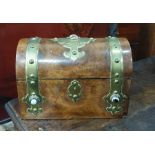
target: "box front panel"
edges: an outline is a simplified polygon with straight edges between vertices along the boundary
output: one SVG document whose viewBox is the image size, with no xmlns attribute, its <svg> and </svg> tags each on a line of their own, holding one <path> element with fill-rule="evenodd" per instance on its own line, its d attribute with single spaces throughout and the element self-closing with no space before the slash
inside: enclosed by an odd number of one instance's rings
<svg viewBox="0 0 155 155">
<path fill-rule="evenodd" d="M 106 110 L 107 104 L 104 98 L 108 93 L 109 91 L 109 79 L 82 79 L 66 80 L 62 80 L 43 80 L 39 81 L 39 88 L 40 92 L 45 98 L 45 100 L 42 106 L 43 111 L 36 116 L 26 111 L 28 106 L 27 104 L 23 102 L 22 98 L 26 95 L 26 85 L 25 81 L 17 81 L 18 93 L 19 102 L 20 102 L 19 106 L 19 110 L 21 115 L 23 119 L 61 119 L 84 118 L 114 118 L 121 117 L 122 115 L 127 113 L 128 105 L 128 100 L 127 98 L 123 104 L 122 102 L 123 110 L 123 111 L 114 115 L 113 115 L 109 112 Z M 124 92 L 128 97 L 128 93 L 130 84 L 130 79 L 126 79 L 124 85 Z M 73 83 L 71 83 L 75 80 L 79 83 L 78 84 L 77 87 L 78 91 L 73 93 L 71 88 L 72 88 Z M 75 98 L 72 97 L 76 94 Z"/>
</svg>

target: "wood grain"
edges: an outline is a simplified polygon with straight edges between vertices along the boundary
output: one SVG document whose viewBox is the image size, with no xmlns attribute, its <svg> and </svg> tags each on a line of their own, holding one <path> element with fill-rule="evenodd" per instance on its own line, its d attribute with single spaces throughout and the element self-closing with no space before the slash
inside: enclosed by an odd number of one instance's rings
<svg viewBox="0 0 155 155">
<path fill-rule="evenodd" d="M 127 114 L 128 104 L 129 100 L 127 99 L 123 105 L 124 109 L 122 112 L 113 116 L 113 115 L 105 110 L 107 105 L 103 97 L 109 93 L 110 85 L 110 58 L 109 45 L 106 38 L 96 38 L 95 42 L 90 43 L 79 50 L 85 51 L 86 55 L 82 58 L 75 61 L 73 61 L 63 56 L 64 51 L 68 50 L 61 45 L 50 39 L 42 38 L 40 44 L 38 59 L 39 71 L 38 69 L 40 91 L 43 96 L 47 99 L 43 105 L 43 112 L 36 117 L 31 114 L 27 112 L 27 105 L 23 103 L 22 99 L 26 94 L 25 71 L 25 58 L 26 50 L 28 39 L 20 39 L 17 49 L 16 62 L 16 71 L 18 94 L 19 102 L 19 106 L 21 117 L 25 119 L 64 119 L 87 118 L 115 118 L 120 117 L 125 114 Z M 130 81 L 130 77 L 132 72 L 132 60 L 131 49 L 128 41 L 124 38 L 120 38 L 119 37 L 123 54 L 124 72 L 124 93 L 129 96 Z M 82 88 L 82 95 L 80 99 L 77 103 L 72 102 L 67 93 L 67 89 L 70 84 L 70 82 L 75 79 L 78 80 Z"/>
<path fill-rule="evenodd" d="M 19 105 L 21 117 L 27 119 L 65 119 L 86 118 L 111 118 L 120 117 L 124 114 L 127 114 L 127 109 L 129 100 L 127 100 L 124 104 L 124 110 L 123 112 L 113 116 L 113 115 L 105 110 L 107 105 L 107 104 L 104 99 L 104 96 L 108 94 L 109 88 L 109 79 L 80 79 L 78 80 L 81 85 L 82 89 L 82 95 L 80 99 L 75 103 L 68 97 L 67 93 L 67 89 L 71 81 L 72 80 L 42 80 L 39 82 L 40 86 L 40 91 L 42 95 L 46 98 L 45 102 L 42 104 L 43 112 L 38 115 L 37 117 L 32 115 L 32 114 L 27 112 L 27 106 L 22 99 L 24 95 L 25 97 L 26 91 L 26 83 L 21 81 L 17 81 L 18 92 L 19 96 L 18 96 L 20 104 Z M 128 92 L 130 84 L 130 80 L 126 80 L 124 90 L 125 94 L 129 95 Z"/>
<path fill-rule="evenodd" d="M 19 105 L 18 99 L 15 99 L 8 102 L 6 108 L 17 129 L 17 130 L 36 131 L 92 131 L 103 131 L 107 130 L 120 131 L 155 131 L 155 124 L 154 126 L 155 118 L 155 57 L 152 57 L 138 61 L 134 63 L 134 70 L 132 78 L 132 83 L 130 93 L 130 99 L 129 110 L 128 115 L 124 117 L 121 119 L 85 119 L 75 119 L 63 120 L 57 119 L 43 120 L 42 119 L 38 120 L 22 120 L 19 114 L 19 110 L 17 106 Z"/>
<path fill-rule="evenodd" d="M 42 39 L 40 44 L 40 48 L 38 57 L 38 61 L 39 69 L 38 71 L 40 79 L 53 79 L 74 78 L 109 78 L 110 76 L 110 55 L 108 41 L 107 43 L 106 38 L 102 38 L 98 39 L 97 37 L 96 41 L 87 45 L 81 49 L 79 50 L 85 51 L 86 55 L 82 58 L 75 61 L 73 61 L 63 56 L 64 51 L 68 50 L 61 45 L 55 42 L 50 39 Z M 25 56 L 28 39 L 23 39 L 19 41 L 17 49 L 16 62 L 16 78 L 19 80 L 25 79 Z M 124 38 L 120 38 L 121 48 L 122 46 L 124 69 L 124 76 L 129 78 L 132 72 L 132 60 L 131 49 L 128 41 Z"/>
</svg>

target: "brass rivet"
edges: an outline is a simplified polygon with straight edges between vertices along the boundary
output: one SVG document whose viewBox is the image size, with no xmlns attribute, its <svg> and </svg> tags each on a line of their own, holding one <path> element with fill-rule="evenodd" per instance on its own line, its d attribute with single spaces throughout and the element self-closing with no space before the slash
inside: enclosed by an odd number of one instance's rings
<svg viewBox="0 0 155 155">
<path fill-rule="evenodd" d="M 34 81 L 30 81 L 31 84 L 34 84 L 36 82 Z"/>
<path fill-rule="evenodd" d="M 55 41 L 56 41 L 59 39 L 57 38 L 52 39 Z"/>
<path fill-rule="evenodd" d="M 31 64 L 35 63 L 34 62 L 34 59 L 30 59 L 29 62 Z"/>
<path fill-rule="evenodd" d="M 114 93 L 117 94 L 119 92 L 115 90 Z"/>
<path fill-rule="evenodd" d="M 127 95 L 124 95 L 123 98 L 126 99 L 128 98 Z"/>
<path fill-rule="evenodd" d="M 75 55 L 78 53 L 75 51 L 72 52 L 74 56 Z"/>
<path fill-rule="evenodd" d="M 115 110 L 117 108 L 114 106 L 113 105 L 112 110 Z"/>
<path fill-rule="evenodd" d="M 30 77 L 33 78 L 34 76 L 34 74 L 30 74 Z"/>
<path fill-rule="evenodd" d="M 76 98 L 77 97 L 76 93 L 74 96 L 73 94 L 73 98 Z"/>
<path fill-rule="evenodd" d="M 115 79 L 114 83 L 115 81 L 115 83 L 119 83 L 119 80 Z"/>
<path fill-rule="evenodd" d="M 33 111 L 36 112 L 37 110 L 37 108 L 33 108 Z"/>
<path fill-rule="evenodd" d="M 78 36 L 74 34 L 70 35 L 69 38 L 73 40 L 77 40 L 78 38 Z"/>
<path fill-rule="evenodd" d="M 42 112 L 42 108 L 39 108 L 39 111 Z"/>
<path fill-rule="evenodd" d="M 74 96 L 72 94 L 68 94 L 69 98 L 70 97 Z"/>
<path fill-rule="evenodd" d="M 119 59 L 117 57 L 115 60 L 115 63 L 119 63 Z"/>
<path fill-rule="evenodd" d="M 119 73 L 115 73 L 115 77 L 118 77 L 119 75 Z"/>
<path fill-rule="evenodd" d="M 39 127 L 38 129 L 39 131 L 43 131 L 45 130 L 41 127 Z"/>
<path fill-rule="evenodd" d="M 73 85 L 76 85 L 78 83 L 75 81 L 73 81 Z"/>
</svg>

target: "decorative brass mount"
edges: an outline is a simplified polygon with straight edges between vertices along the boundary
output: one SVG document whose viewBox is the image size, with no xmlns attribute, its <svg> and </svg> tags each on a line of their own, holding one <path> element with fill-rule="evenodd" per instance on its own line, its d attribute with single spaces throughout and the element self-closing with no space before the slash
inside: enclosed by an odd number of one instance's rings
<svg viewBox="0 0 155 155">
<path fill-rule="evenodd" d="M 80 83 L 76 80 L 72 80 L 69 86 L 68 87 L 68 95 L 74 103 L 75 102 L 76 102 L 80 99 L 81 95 L 81 87 Z"/>
<path fill-rule="evenodd" d="M 74 34 L 70 35 L 69 37 L 65 38 L 54 38 L 53 40 L 59 43 L 60 45 L 61 43 L 64 47 L 69 49 L 69 51 L 66 51 L 63 53 L 64 57 L 71 59 L 72 61 L 76 61 L 76 60 L 81 58 L 85 56 L 85 51 L 79 51 L 79 49 L 80 49 L 85 46 L 85 45 L 90 43 L 96 40 L 92 38 L 81 38 Z"/>
</svg>

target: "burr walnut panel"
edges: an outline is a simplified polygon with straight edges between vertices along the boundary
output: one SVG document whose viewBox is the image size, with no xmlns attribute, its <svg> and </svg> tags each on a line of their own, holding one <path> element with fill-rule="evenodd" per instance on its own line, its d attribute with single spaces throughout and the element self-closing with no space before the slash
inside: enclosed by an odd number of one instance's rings
<svg viewBox="0 0 155 155">
<path fill-rule="evenodd" d="M 57 43 L 56 43 L 50 39 L 42 39 L 40 44 L 40 48 L 38 58 L 39 71 L 38 69 L 40 79 L 52 79 L 73 78 L 109 78 L 110 74 L 110 62 L 109 47 L 107 42 L 105 38 L 99 38 L 94 42 L 90 43 L 81 49 L 78 49 L 84 51 L 85 51 L 86 55 L 82 58 L 75 61 L 68 59 L 63 56 L 64 51 L 68 50 L 61 45 Z M 25 59 L 26 49 L 28 41 L 27 39 L 21 39 L 18 44 L 17 50 L 16 61 L 16 75 L 17 79 L 25 79 Z M 124 62 L 124 76 L 129 78 L 132 71 L 132 61 L 131 50 L 128 41 L 124 38 L 120 38 L 120 41 L 122 49 Z"/>
<path fill-rule="evenodd" d="M 38 115 L 39 116 L 34 116 L 26 111 L 27 107 L 27 105 L 23 102 L 22 98 L 26 93 L 26 85 L 25 81 L 19 81 L 17 82 L 18 92 L 19 96 L 18 96 L 20 104 L 19 105 L 20 110 L 22 118 L 31 119 L 59 119 L 92 118 L 113 118 L 120 117 L 124 114 L 127 114 L 128 105 L 129 99 L 128 99 L 123 103 L 125 108 L 123 112 L 116 115 L 112 115 L 108 112 L 105 110 L 106 104 L 104 97 L 108 92 L 109 88 L 109 79 L 80 79 L 78 80 L 81 85 L 82 89 L 82 93 L 81 97 L 78 101 L 74 103 L 67 95 L 67 89 L 69 84 L 71 80 L 44 80 L 40 81 L 40 90 L 42 95 L 46 98 L 43 104 L 42 103 L 43 112 Z M 124 92 L 128 95 L 128 91 L 130 86 L 130 81 L 128 78 L 125 82 Z"/>
<path fill-rule="evenodd" d="M 79 51 L 85 51 L 85 56 L 75 61 L 73 61 L 65 57 L 64 57 L 63 53 L 69 49 L 62 46 L 62 45 L 56 42 L 52 39 L 42 38 L 39 45 L 38 62 L 38 68 L 39 86 L 40 94 L 45 97 L 45 101 L 42 105 L 43 112 L 35 116 L 27 111 L 28 105 L 23 101 L 23 97 L 27 94 L 26 89 L 25 67 L 26 57 L 26 51 L 28 43 L 28 39 L 26 38 L 20 40 L 17 47 L 16 62 L 16 70 L 17 86 L 19 103 L 18 107 L 20 110 L 21 117 L 24 119 L 66 119 L 89 118 L 116 118 L 121 117 L 127 113 L 129 101 L 129 97 L 122 103 L 123 107 L 123 111 L 114 115 L 107 111 L 106 110 L 107 103 L 104 98 L 109 92 L 110 88 L 110 67 L 111 63 L 110 54 L 110 50 L 109 45 L 106 38 L 96 38 L 95 41 L 90 43 L 79 49 Z M 132 62 L 131 49 L 128 41 L 124 38 L 119 38 L 121 46 L 123 57 L 123 64 L 124 68 L 123 72 L 124 76 L 124 82 L 123 93 L 129 96 L 130 78 L 132 71 Z M 73 102 L 67 93 L 68 88 L 72 80 L 77 80 L 81 86 L 81 96 L 77 102 Z"/>
</svg>

